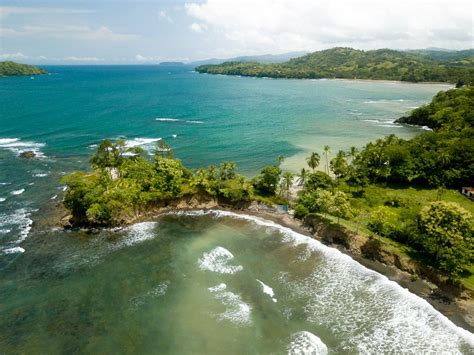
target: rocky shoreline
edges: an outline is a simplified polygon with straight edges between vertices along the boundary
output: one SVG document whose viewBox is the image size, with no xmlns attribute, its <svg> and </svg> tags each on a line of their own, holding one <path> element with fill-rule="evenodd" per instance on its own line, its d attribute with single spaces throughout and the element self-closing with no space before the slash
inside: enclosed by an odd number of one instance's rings
<svg viewBox="0 0 474 355">
<path fill-rule="evenodd" d="M 320 217 L 313 216 L 302 221 L 276 208 L 255 202 L 241 206 L 228 205 L 212 199 L 200 200 L 193 197 L 177 200 L 165 206 L 154 208 L 127 218 L 122 223 L 126 225 L 148 220 L 166 213 L 174 212 L 200 210 L 221 210 L 228 211 L 238 214 L 245 214 L 269 220 L 302 234 L 318 240 L 328 246 L 333 247 L 348 255 L 364 266 L 385 276 L 428 302 L 437 310 L 458 326 L 474 333 L 474 291 L 451 284 L 437 274 L 433 269 L 414 260 L 407 256 L 401 256 L 390 250 L 383 245 L 377 243 L 369 237 L 354 233 L 339 225 L 335 225 Z M 62 208 L 63 215 L 60 225 L 65 228 L 73 228 L 69 221 L 70 217 Z"/>
</svg>

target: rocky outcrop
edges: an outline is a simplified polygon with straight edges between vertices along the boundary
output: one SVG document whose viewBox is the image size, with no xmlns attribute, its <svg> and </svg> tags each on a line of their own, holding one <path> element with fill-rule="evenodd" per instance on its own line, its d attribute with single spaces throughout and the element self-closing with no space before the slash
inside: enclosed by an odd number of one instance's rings
<svg viewBox="0 0 474 355">
<path fill-rule="evenodd" d="M 19 156 L 21 158 L 27 159 L 31 159 L 36 157 L 36 153 L 33 151 L 24 151 L 20 153 Z"/>
</svg>

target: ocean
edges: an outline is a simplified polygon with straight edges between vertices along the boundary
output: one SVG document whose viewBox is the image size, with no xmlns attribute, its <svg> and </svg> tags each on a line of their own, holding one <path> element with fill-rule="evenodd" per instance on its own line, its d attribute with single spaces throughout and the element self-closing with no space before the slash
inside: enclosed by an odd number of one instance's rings
<svg viewBox="0 0 474 355">
<path fill-rule="evenodd" d="M 430 101 L 433 95 L 448 85 L 332 80 L 288 80 L 202 75 L 185 66 L 50 66 L 46 76 L 0 78 L 0 350 L 6 353 L 223 353 L 297 353 L 303 349 L 341 353 L 427 352 L 441 349 L 450 352 L 469 353 L 473 345 L 472 335 L 456 327 L 424 301 L 331 248 L 263 221 L 230 215 L 200 213 L 166 216 L 116 231 L 112 230 L 90 233 L 53 228 L 48 220 L 64 192 L 60 177 L 74 170 L 85 170 L 96 146 L 103 138 L 124 138 L 128 146 L 140 146 L 152 154 L 153 146 L 161 137 L 171 145 L 175 155 L 191 168 L 235 160 L 242 175 L 251 176 L 283 154 L 286 158 L 281 168 L 298 172 L 311 151 L 321 152 L 324 145 L 330 145 L 332 154 L 393 133 L 409 139 L 422 129 L 397 125 L 392 122 L 407 112 Z M 30 149 L 38 154 L 36 159 L 20 159 L 19 154 Z"/>
</svg>

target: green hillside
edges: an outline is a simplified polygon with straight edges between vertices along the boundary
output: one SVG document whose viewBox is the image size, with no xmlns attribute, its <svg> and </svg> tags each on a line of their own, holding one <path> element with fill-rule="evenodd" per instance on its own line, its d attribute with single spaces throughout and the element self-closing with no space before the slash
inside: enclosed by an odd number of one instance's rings
<svg viewBox="0 0 474 355">
<path fill-rule="evenodd" d="M 218 65 L 205 65 L 197 67 L 196 71 L 203 73 L 265 77 L 282 78 L 335 78 L 358 79 L 393 80 L 416 82 L 446 82 L 470 84 L 474 82 L 474 58 L 469 51 L 457 56 L 453 54 L 436 56 L 430 52 L 407 52 L 385 49 L 365 51 L 339 47 L 312 53 L 288 61 L 280 64 L 262 64 L 251 62 L 228 62 Z"/>
<path fill-rule="evenodd" d="M 450 131 L 460 131 L 465 128 L 470 128 L 474 127 L 474 87 L 466 87 L 462 88 L 439 92 L 433 99 L 431 103 L 420 107 L 414 110 L 407 116 L 402 117 L 396 121 L 399 123 L 403 123 L 422 126 L 427 126 L 435 130 Z"/>
<path fill-rule="evenodd" d="M 10 76 L 35 75 L 46 74 L 46 71 L 40 68 L 31 65 L 21 64 L 10 61 L 4 61 L 0 63 L 0 76 Z"/>
</svg>

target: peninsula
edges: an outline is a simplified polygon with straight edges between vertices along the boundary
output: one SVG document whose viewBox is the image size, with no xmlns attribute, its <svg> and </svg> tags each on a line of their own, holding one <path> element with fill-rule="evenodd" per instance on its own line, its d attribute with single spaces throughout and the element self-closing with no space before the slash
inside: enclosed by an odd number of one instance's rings
<svg viewBox="0 0 474 355">
<path fill-rule="evenodd" d="M 219 166 L 190 170 L 174 157 L 170 146 L 162 140 L 158 141 L 152 161 L 141 148 L 126 148 L 124 141 L 103 141 L 91 159 L 92 172 L 78 172 L 65 176 L 63 180 L 67 187 L 63 203 L 70 214 L 63 221 L 65 225 L 97 228 L 130 224 L 169 210 L 223 208 L 243 211 L 275 211 L 275 205 L 288 206 L 296 221 L 326 242 L 343 245 L 353 256 L 385 263 L 409 273 L 413 281 L 419 277 L 430 280 L 448 293 L 446 297 L 472 299 L 474 292 L 473 240 L 474 236 L 473 203 L 458 191 L 474 181 L 474 158 L 472 110 L 474 106 L 474 87 L 465 87 L 439 93 L 429 105 L 420 108 L 399 121 L 430 126 L 431 130 L 409 140 L 401 139 L 393 135 L 369 143 L 361 149 L 352 148 L 348 151 L 339 151 L 332 160 L 327 157 L 331 147 L 325 146 L 323 157 L 313 152 L 307 159 L 309 169 L 303 167 L 298 175 L 280 170 L 280 163 L 284 158 L 280 157 L 251 179 L 238 175 L 236 163 L 224 162 Z"/>
<path fill-rule="evenodd" d="M 216 65 L 203 65 L 196 67 L 196 71 L 201 73 L 280 78 L 316 79 L 325 78 L 358 79 L 389 80 L 415 82 L 444 82 L 457 83 L 461 85 L 474 83 L 474 50 L 469 50 L 454 52 L 449 55 L 440 55 L 435 51 L 416 51 L 408 52 L 386 49 L 366 51 L 339 47 L 330 49 L 311 53 L 282 63 L 264 64 L 253 62 L 232 61 Z"/>
</svg>

